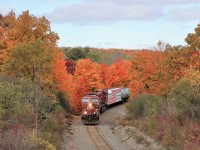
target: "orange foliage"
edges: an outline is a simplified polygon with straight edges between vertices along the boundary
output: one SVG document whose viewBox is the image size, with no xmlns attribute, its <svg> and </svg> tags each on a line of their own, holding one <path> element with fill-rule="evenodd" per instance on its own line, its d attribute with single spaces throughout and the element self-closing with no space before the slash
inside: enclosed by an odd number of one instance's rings
<svg viewBox="0 0 200 150">
<path fill-rule="evenodd" d="M 74 81 L 73 79 L 74 87 L 74 97 L 75 101 L 76 111 L 80 111 L 80 101 L 83 95 L 96 89 L 103 88 L 120 87 L 124 87 L 128 85 L 129 79 L 129 74 L 131 67 L 131 63 L 127 61 L 123 61 L 119 60 L 114 63 L 110 66 L 105 65 L 107 64 L 100 65 L 91 61 L 90 59 L 85 59 L 87 60 L 79 60 L 77 63 L 74 75 Z"/>
<path fill-rule="evenodd" d="M 10 14 L 3 18 L 2 18 L 1 22 L 2 20 L 2 26 L 0 26 L 0 50 L 1 48 L 0 57 L 0 68 L 1 70 L 1 65 L 5 63 L 4 62 L 8 59 L 8 55 L 11 49 L 18 43 L 18 39 L 16 37 L 16 32 L 17 32 L 14 25 L 16 25 L 15 15 L 11 13 Z M 9 27 L 6 26 L 6 24 L 9 24 Z"/>
<path fill-rule="evenodd" d="M 53 73 L 53 81 L 55 81 L 58 86 L 59 91 L 61 91 L 67 94 L 69 99 L 69 104 L 70 102 L 71 106 L 74 106 L 74 104 L 72 100 L 73 100 L 73 86 L 72 75 L 68 74 L 66 70 L 65 63 L 65 59 L 64 61 L 63 56 L 64 54 L 60 52 L 58 53 L 56 53 L 56 57 L 54 58 Z"/>
<path fill-rule="evenodd" d="M 190 61 L 190 64 L 188 65 L 190 65 L 199 70 L 200 70 L 200 50 L 196 51 L 191 55 Z"/>
<path fill-rule="evenodd" d="M 175 83 L 181 79 L 182 77 L 186 75 L 186 70 L 187 70 L 191 67 L 198 69 L 200 68 L 200 55 L 199 51 L 189 49 L 188 47 L 184 47 L 180 49 L 175 49 L 170 51 L 166 51 L 164 54 L 164 62 L 162 65 L 164 69 L 163 70 L 164 73 L 166 77 L 163 81 L 164 81 L 165 87 L 165 91 L 169 91 L 168 92 L 174 87 Z"/>
<path fill-rule="evenodd" d="M 103 75 L 106 77 L 105 82 L 105 86 L 106 88 L 121 87 L 126 87 L 128 85 L 129 77 L 129 68 L 130 70 L 131 63 L 127 62 L 128 61 L 117 60 L 117 61 L 110 66 L 109 66 L 107 71 L 107 75 Z"/>
<path fill-rule="evenodd" d="M 163 84 L 162 81 L 165 77 L 162 66 L 163 54 L 162 52 L 156 51 L 151 51 L 141 50 L 143 51 L 138 52 L 132 61 L 132 71 L 131 80 L 129 86 L 131 90 L 133 95 L 144 93 L 151 93 L 156 94 L 160 93 L 162 88 L 163 88 Z"/>
<path fill-rule="evenodd" d="M 99 88 L 102 88 L 102 84 L 101 82 L 102 80 L 100 76 L 100 65 L 96 63 L 94 63 L 89 59 L 85 59 L 87 60 L 80 60 L 77 62 L 76 69 L 74 75 L 74 97 L 76 106 L 75 110 L 78 111 L 79 111 L 80 107 L 80 101 L 83 95 L 89 92 Z"/>
<path fill-rule="evenodd" d="M 56 43 L 59 38 L 56 33 L 52 32 L 51 30 L 50 23 L 45 17 L 39 18 L 36 17 L 30 14 L 29 15 L 29 11 L 25 11 L 20 15 L 16 18 L 15 14 L 12 10 L 10 13 L 0 19 L 0 51 L 1 49 L 0 56 L 0 72 L 2 68 L 2 66 L 7 59 L 8 59 L 10 51 L 18 44 L 23 43 L 33 42 L 39 40 L 45 43 L 47 47 L 51 48 L 56 46 Z"/>
<path fill-rule="evenodd" d="M 188 76 L 185 70 L 188 70 L 192 65 L 190 72 L 194 75 L 200 73 L 195 71 L 200 68 L 200 54 L 199 50 L 191 50 L 187 47 L 180 49 L 171 50 L 165 52 L 144 50 L 140 51 L 128 51 L 111 49 L 107 50 L 101 50 L 106 54 L 116 54 L 107 58 L 107 63 L 112 65 L 109 66 L 105 64 L 101 65 L 93 62 L 89 59 L 83 60 L 78 60 L 76 67 L 74 62 L 67 61 L 67 64 L 63 58 L 63 54 L 54 50 L 55 55 L 52 74 L 44 78 L 44 83 L 50 84 L 54 81 L 56 84 L 59 91 L 62 91 L 68 95 L 70 104 L 75 107 L 76 110 L 80 109 L 80 99 L 85 94 L 99 88 L 129 87 L 133 95 L 145 93 L 150 93 L 163 95 L 169 92 L 175 83 L 184 76 Z M 44 17 L 40 18 L 30 15 L 27 10 L 16 18 L 15 13 L 11 12 L 4 17 L 0 17 L 0 72 L 2 66 L 9 56 L 10 51 L 19 43 L 27 43 L 31 41 L 35 41 L 40 40 L 45 43 L 46 48 L 56 48 L 56 43 L 59 38 L 56 33 L 52 32 L 50 26 L 50 22 Z M 122 58 L 122 56 L 125 58 L 133 57 L 132 61 L 124 61 L 120 60 L 114 61 L 118 58 Z M 67 74 L 66 65 L 68 70 L 71 74 Z"/>
<path fill-rule="evenodd" d="M 102 64 L 100 68 L 100 73 L 102 81 L 100 82 L 103 84 L 103 88 L 106 88 L 107 82 L 108 70 L 108 66 L 106 64 Z"/>
</svg>

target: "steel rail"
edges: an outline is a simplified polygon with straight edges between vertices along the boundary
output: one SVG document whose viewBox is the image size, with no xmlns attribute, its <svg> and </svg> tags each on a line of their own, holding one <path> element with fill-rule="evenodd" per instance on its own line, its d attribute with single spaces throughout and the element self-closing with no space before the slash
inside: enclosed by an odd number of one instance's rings
<svg viewBox="0 0 200 150">
<path fill-rule="evenodd" d="M 98 150 L 113 150 L 113 149 L 110 144 L 106 141 L 100 132 L 97 126 L 86 126 L 87 131 L 91 139 Z"/>
</svg>

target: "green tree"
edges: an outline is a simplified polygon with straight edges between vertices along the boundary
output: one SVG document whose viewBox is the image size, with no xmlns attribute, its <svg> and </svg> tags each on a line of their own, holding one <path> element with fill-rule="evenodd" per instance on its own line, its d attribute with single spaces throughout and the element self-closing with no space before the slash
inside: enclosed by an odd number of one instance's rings
<svg viewBox="0 0 200 150">
<path fill-rule="evenodd" d="M 8 82 L 5 82 L 0 84 L 0 99 L 1 109 L 3 110 L 3 114 L 1 119 L 6 120 L 6 119 L 10 118 L 10 116 L 16 113 L 19 113 L 19 111 L 23 111 L 23 110 L 20 104 L 20 99 L 22 98 L 22 94 L 20 92 L 20 86 L 14 86 L 13 84 Z"/>
<path fill-rule="evenodd" d="M 51 69 L 53 58 L 53 53 L 51 49 L 47 49 L 43 43 L 39 41 L 35 42 L 32 42 L 20 44 L 13 49 L 10 54 L 10 59 L 6 62 L 5 67 L 8 73 L 17 77 L 21 77 L 29 79 L 33 82 L 34 86 L 34 93 L 35 109 L 35 113 L 36 131 L 37 133 L 38 117 L 39 106 L 41 99 L 41 87 L 45 85 L 42 85 L 42 81 L 50 72 L 51 74 Z"/>
<path fill-rule="evenodd" d="M 193 119 L 196 118 L 198 119 L 200 116 L 200 111 L 199 113 L 200 107 L 200 96 L 199 98 L 200 93 L 200 91 L 199 93 L 200 88 L 199 84 L 192 86 L 190 81 L 185 79 L 181 79 L 175 86 L 172 91 L 171 98 L 174 99 L 176 106 L 177 114 L 177 118 L 182 122 L 186 117 L 193 118 Z"/>
<path fill-rule="evenodd" d="M 33 89 L 33 85 L 29 82 L 25 80 L 19 80 L 8 78 L 10 79 L 6 78 L 0 77 L 0 103 L 1 115 L 0 120 L 5 123 L 8 124 L 9 122 L 12 123 L 16 123 L 17 125 L 17 122 L 21 124 L 26 124 L 30 125 L 31 119 L 33 118 L 32 114 L 34 114 L 34 112 L 32 108 L 34 108 L 34 102 L 33 104 L 34 96 Z"/>
<path fill-rule="evenodd" d="M 89 58 L 93 61 L 91 62 L 95 62 L 99 63 L 101 58 L 99 53 L 97 52 L 99 51 L 88 51 L 86 54 L 86 58 Z"/>
<path fill-rule="evenodd" d="M 140 94 L 142 95 L 138 95 L 133 99 L 135 100 L 130 101 L 130 105 L 127 107 L 128 113 L 130 119 L 133 119 L 144 118 L 142 117 L 151 119 L 159 115 L 161 109 L 161 105 L 162 105 L 164 99 L 158 96 L 157 96 L 150 94 Z"/>
<path fill-rule="evenodd" d="M 88 50 L 84 50 L 80 47 L 74 47 L 76 48 L 69 49 L 67 53 L 66 52 L 67 57 L 75 61 L 77 61 L 79 59 L 84 59 L 86 56 L 86 51 Z"/>
<path fill-rule="evenodd" d="M 40 41 L 36 42 L 32 42 L 20 44 L 13 49 L 10 54 L 10 58 L 7 62 L 5 67 L 5 71 L 9 72 L 8 73 L 17 77 L 24 77 L 31 80 L 31 81 L 36 82 L 36 79 L 41 81 L 45 76 L 46 75 L 51 72 L 51 65 L 53 58 L 53 53 L 52 49 L 46 49 L 45 45 L 41 42 Z"/>
<path fill-rule="evenodd" d="M 124 54 L 119 51 L 120 50 L 115 50 L 116 49 L 112 50 L 108 50 L 108 51 L 103 53 L 102 55 L 101 53 L 101 60 L 99 62 L 102 64 L 106 64 L 110 66 L 111 65 L 119 59 L 124 60 L 128 60 L 128 57 Z"/>
</svg>

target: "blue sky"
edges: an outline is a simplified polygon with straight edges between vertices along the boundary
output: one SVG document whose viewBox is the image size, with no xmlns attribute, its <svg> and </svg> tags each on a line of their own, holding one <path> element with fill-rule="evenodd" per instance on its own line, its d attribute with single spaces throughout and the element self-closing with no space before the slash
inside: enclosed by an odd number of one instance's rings
<svg viewBox="0 0 200 150">
<path fill-rule="evenodd" d="M 22 11 L 29 10 L 29 13 L 39 17 L 44 16 L 50 21 L 52 30 L 59 34 L 60 39 L 58 42 L 58 46 L 72 47 L 79 46 L 85 47 L 110 48 L 138 49 L 151 48 L 160 40 L 173 45 L 185 45 L 185 39 L 188 33 L 193 33 L 195 28 L 200 22 L 200 0 L 36 0 L 32 1 L 28 0 L 0 0 L 0 11 L 4 16 L 8 11 L 13 10 L 17 14 L 21 14 Z"/>
</svg>

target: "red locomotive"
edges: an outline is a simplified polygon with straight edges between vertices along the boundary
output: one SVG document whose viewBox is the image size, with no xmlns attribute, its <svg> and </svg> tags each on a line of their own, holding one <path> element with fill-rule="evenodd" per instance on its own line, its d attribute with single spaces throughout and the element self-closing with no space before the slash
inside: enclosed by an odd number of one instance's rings
<svg viewBox="0 0 200 150">
<path fill-rule="evenodd" d="M 98 124 L 99 120 L 99 112 L 100 114 L 99 107 L 99 97 L 94 94 L 88 94 L 84 96 L 81 101 L 82 112 L 81 117 L 83 123 L 86 124 L 92 123 L 93 124 Z"/>
<path fill-rule="evenodd" d="M 99 123 L 100 113 L 104 112 L 107 108 L 108 106 L 113 104 L 127 101 L 130 95 L 129 90 L 128 88 L 114 88 L 110 89 L 101 89 L 97 90 L 92 93 L 86 94 L 81 100 L 81 106 L 82 110 L 81 117 L 83 123 L 86 124 L 97 124 Z"/>
</svg>

